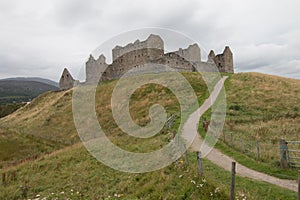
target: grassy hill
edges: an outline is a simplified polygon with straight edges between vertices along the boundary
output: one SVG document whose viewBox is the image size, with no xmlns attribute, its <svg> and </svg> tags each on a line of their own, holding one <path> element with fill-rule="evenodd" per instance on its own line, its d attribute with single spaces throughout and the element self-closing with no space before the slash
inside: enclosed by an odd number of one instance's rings
<svg viewBox="0 0 300 200">
<path fill-rule="evenodd" d="M 31 161 L 16 168 L 4 168 L 1 172 L 11 173 L 16 170 L 18 175 L 18 180 L 9 182 L 7 186 L 0 188 L 0 199 L 19 199 L 22 193 L 20 185 L 24 186 L 28 180 L 28 197 L 32 198 L 38 194 L 49 197 L 72 197 L 72 199 L 110 199 L 118 199 L 114 195 L 121 195 L 123 199 L 193 199 L 197 198 L 210 199 L 228 199 L 229 191 L 230 174 L 205 160 L 205 188 L 199 187 L 203 182 L 202 178 L 197 176 L 197 167 L 194 153 L 189 155 L 190 165 L 186 168 L 181 160 L 164 169 L 155 172 L 134 175 L 115 171 L 98 162 L 77 142 L 79 141 L 73 120 L 71 103 L 72 91 L 63 91 L 59 92 L 47 92 L 16 112 L 0 120 L 1 145 L 0 158 L 4 166 L 10 161 L 21 159 L 37 153 L 41 154 L 54 151 L 75 144 L 75 145 L 64 150 L 42 157 L 37 161 Z M 299 98 L 299 81 L 254 73 L 232 74 L 226 82 L 228 107 L 225 132 L 233 132 L 238 137 L 250 139 L 257 135 L 263 140 L 268 141 L 278 129 L 283 128 L 282 120 L 289 124 L 298 120 Z M 147 152 L 159 148 L 169 142 L 172 137 L 172 132 L 164 129 L 158 134 L 148 140 L 133 138 L 123 133 L 117 126 L 113 119 L 110 104 L 111 92 L 118 81 L 109 81 L 99 86 L 96 95 L 96 108 L 99 122 L 112 142 L 124 149 L 135 152 Z M 148 112 L 150 107 L 155 103 L 159 103 L 164 106 L 169 117 L 172 113 L 180 113 L 178 101 L 174 95 L 165 87 L 149 84 L 135 91 L 130 103 L 131 114 L 136 123 L 143 126 L 149 122 Z M 295 193 L 276 187 L 242 178 L 238 178 L 237 194 L 241 196 L 245 194 L 248 199 L 277 199 L 293 199 L 297 197 Z M 209 94 L 204 82 L 197 73 L 184 73 L 184 75 L 191 84 L 197 95 L 200 105 Z M 299 126 L 289 125 L 285 136 L 294 139 Z M 267 127 L 271 131 L 263 132 L 258 132 L 257 126 Z M 175 128 L 179 125 L 176 117 Z M 274 129 L 268 123 L 276 125 Z M 276 137 L 281 137 L 280 132 Z"/>
<path fill-rule="evenodd" d="M 225 85 L 228 105 L 227 124 L 226 130 L 234 132 L 242 137 L 244 134 L 249 135 L 254 139 L 259 139 L 263 141 L 276 141 L 281 138 L 285 138 L 289 140 L 295 140 L 299 139 L 300 123 L 300 80 L 286 78 L 256 73 L 242 73 L 232 76 L 229 82 Z"/>
<path fill-rule="evenodd" d="M 54 91 L 59 89 L 55 86 L 40 82 L 35 81 L 19 80 L 0 80 L 0 104 L 12 103 L 19 102 L 26 102 L 30 101 L 39 95 L 48 91 Z"/>
<path fill-rule="evenodd" d="M 37 138 L 37 141 L 45 143 L 48 148 L 53 150 L 70 145 L 79 141 L 73 120 L 71 98 L 72 100 L 72 91 L 60 91 L 58 92 L 48 92 L 35 99 L 29 104 L 10 115 L 4 118 L 0 119 L 0 129 L 6 130 L 33 138 Z M 156 137 L 152 138 L 148 141 L 128 136 L 119 129 L 113 119 L 110 104 L 110 100 L 113 89 L 118 81 L 111 81 L 103 84 L 98 87 L 97 98 L 98 100 L 96 105 L 99 121 L 102 127 L 111 137 L 122 136 L 114 142 L 124 148 L 128 148 L 125 141 L 133 141 L 137 144 L 143 144 L 144 142 L 151 143 L 151 148 L 155 148 L 166 143 L 172 135 L 172 133 L 167 133 L 165 129 Z M 130 105 L 130 109 L 132 112 L 132 117 L 138 123 L 142 125 L 149 121 L 148 110 L 153 104 L 158 102 L 164 105 L 169 117 L 173 113 L 180 113 L 179 106 L 176 97 L 166 88 L 158 86 L 153 87 L 151 84 L 137 90 L 133 95 L 133 99 Z M 190 73 L 183 74 L 191 83 L 198 97 L 199 103 L 209 96 L 204 82 L 198 74 Z M 148 151 L 152 149 L 143 150 L 143 145 L 137 145 L 131 147 L 133 151 Z M 157 93 L 162 93 L 166 95 L 157 96 Z M 8 155 L 16 152 L 4 152 Z M 138 100 L 143 98 L 143 104 Z M 12 160 L 16 159 L 12 156 Z"/>
<path fill-rule="evenodd" d="M 288 141 L 293 140 L 299 140 L 299 136 L 300 128 L 299 124 L 300 120 L 299 112 L 300 108 L 300 80 L 286 78 L 257 73 L 240 73 L 232 75 L 228 74 L 230 77 L 225 83 L 227 102 L 227 113 L 225 125 L 217 147 L 225 153 L 233 157 L 239 162 L 244 165 L 255 170 L 263 172 L 276 177 L 290 179 L 297 179 L 297 169 L 281 169 L 280 164 L 279 139 L 284 139 Z M 290 144 L 288 148 L 295 149 L 300 149 L 300 145 L 294 145 Z M 206 118 L 210 118 L 210 111 L 204 114 Z M 199 131 L 203 137 L 205 133 L 199 126 Z M 259 147 L 260 157 L 257 157 L 257 144 Z M 300 154 L 295 153 L 290 157 L 300 157 Z"/>
<path fill-rule="evenodd" d="M 240 73 L 232 76 L 225 86 L 226 90 L 228 107 L 225 131 L 228 137 L 230 132 L 232 133 L 234 138 L 244 139 L 247 141 L 260 141 L 260 143 L 265 144 L 265 149 L 262 148 L 263 161 L 275 161 L 278 157 L 279 146 L 278 141 L 280 139 L 293 140 L 299 140 L 300 125 L 300 80 L 286 78 L 255 73 Z M 267 152 L 269 148 L 271 152 Z"/>
</svg>

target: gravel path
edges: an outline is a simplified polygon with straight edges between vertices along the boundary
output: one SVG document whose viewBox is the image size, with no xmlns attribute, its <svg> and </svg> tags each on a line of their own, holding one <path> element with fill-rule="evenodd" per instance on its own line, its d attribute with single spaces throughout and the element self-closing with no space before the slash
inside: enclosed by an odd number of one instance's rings
<svg viewBox="0 0 300 200">
<path fill-rule="evenodd" d="M 240 164 L 230 157 L 222 153 L 216 149 L 212 149 L 212 151 L 205 158 L 209 160 L 220 167 L 228 171 L 231 171 L 231 166 L 233 161 L 237 162 L 236 163 L 236 172 L 239 176 L 244 177 L 250 178 L 256 180 L 262 181 L 276 185 L 296 192 L 298 191 L 298 186 L 296 181 L 292 180 L 286 180 L 273 177 L 268 175 L 248 168 Z M 192 131 L 197 131 L 200 116 L 211 107 L 217 96 L 221 90 L 225 81 L 227 77 L 223 77 L 216 85 L 213 91 L 210 96 L 198 110 L 191 114 L 189 118 L 185 124 L 183 130 L 183 136 L 186 140 L 190 140 L 194 135 L 190 133 L 196 133 Z M 199 134 L 197 133 L 190 148 L 191 150 L 196 151 L 200 150 L 202 144 L 202 140 Z"/>
</svg>

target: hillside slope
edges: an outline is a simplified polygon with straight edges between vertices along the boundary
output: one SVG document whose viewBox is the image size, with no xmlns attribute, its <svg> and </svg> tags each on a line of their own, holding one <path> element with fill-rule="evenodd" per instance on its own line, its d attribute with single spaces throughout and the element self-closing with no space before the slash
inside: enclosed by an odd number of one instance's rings
<svg viewBox="0 0 300 200">
<path fill-rule="evenodd" d="M 117 172 L 103 165 L 94 159 L 79 143 L 72 147 L 49 156 L 41 157 L 38 161 L 26 163 L 16 168 L 6 168 L 2 171 L 9 174 L 16 170 L 18 175 L 18 181 L 9 181 L 6 187 L 2 187 L 0 191 L 0 199 L 18 199 L 22 193 L 19 187 L 21 185 L 25 186 L 25 182 L 30 186 L 28 197 L 32 198 L 38 194 L 49 197 L 57 197 L 62 198 L 74 196 L 78 199 L 87 199 L 112 198 L 116 194 L 128 199 L 183 199 L 193 199 L 201 197 L 205 199 L 228 199 L 230 174 L 213 165 L 209 162 L 205 161 L 206 184 L 204 189 L 202 178 L 197 176 L 197 166 L 194 154 L 189 154 L 190 164 L 187 169 L 183 163 L 183 159 L 164 169 L 155 172 L 135 175 Z M 6 147 L 16 146 L 16 141 L 21 148 L 17 149 L 11 148 L 1 148 L 1 161 L 18 159 L 36 153 L 48 152 L 79 142 L 73 120 L 71 103 L 72 91 L 62 91 L 45 93 L 26 106 L 11 115 L 0 119 L 1 141 L 5 142 Z M 249 122 L 258 123 L 266 119 L 273 120 L 273 114 L 281 111 L 279 120 L 284 119 L 288 120 L 297 119 L 297 107 L 299 88 L 299 81 L 251 73 L 231 75 L 226 84 L 228 103 L 228 117 L 225 129 L 235 130 L 239 126 L 245 126 Z M 98 86 L 96 108 L 99 121 L 111 141 L 123 149 L 135 152 L 148 152 L 159 148 L 169 142 L 172 137 L 173 133 L 165 129 L 155 136 L 148 140 L 133 138 L 123 133 L 117 126 L 113 119 L 110 103 L 111 94 L 117 81 L 111 81 Z M 179 113 L 179 105 L 175 96 L 166 88 L 154 84 L 150 84 L 140 88 L 134 93 L 130 103 L 131 114 L 136 123 L 143 125 L 149 123 L 148 110 L 155 103 L 159 103 L 164 106 L 169 117 L 172 113 Z M 241 196 L 245 194 L 249 199 L 257 199 L 263 197 L 267 199 L 294 199 L 296 194 L 286 190 L 266 184 L 244 179 L 238 177 L 237 194 Z M 200 105 L 208 95 L 205 84 L 199 75 L 195 73 L 184 73 L 196 92 Z M 289 87 L 292 92 L 286 92 L 288 107 L 279 97 Z M 262 101 L 257 102 L 257 94 L 261 94 Z M 265 99 L 269 99 L 273 106 L 268 106 Z M 253 130 L 250 126 L 244 133 L 245 134 Z M 176 119 L 174 127 L 178 127 L 178 120 Z M 276 89 L 278 81 L 282 83 Z M 286 113 L 292 113 L 291 118 Z M 259 80 L 264 83 L 258 85 Z M 215 193 L 218 187 L 220 192 Z M 27 153 L 22 154 L 26 149 Z"/>
<path fill-rule="evenodd" d="M 58 149 L 64 146 L 70 145 L 79 141 L 73 120 L 72 109 L 72 90 L 68 91 L 48 92 L 35 99 L 29 104 L 10 115 L 4 118 L 0 119 L 0 129 L 6 130 L 35 138 L 45 143 L 53 149 Z M 107 132 L 109 136 L 113 137 L 122 135 L 121 140 L 115 140 L 114 142 L 121 145 L 124 149 L 130 148 L 133 151 L 149 151 L 152 149 L 142 149 L 146 147 L 138 144 L 142 144 L 146 142 L 154 149 L 166 143 L 173 134 L 166 134 L 166 130 L 161 131 L 163 134 L 156 136 L 161 138 L 160 142 L 154 137 L 148 141 L 141 139 L 130 137 L 123 133 L 117 126 L 113 119 L 111 111 L 110 100 L 112 92 L 117 81 L 110 81 L 99 86 L 97 94 L 97 110 L 99 121 L 103 129 Z M 143 125 L 149 122 L 148 110 L 155 102 L 164 105 L 169 117 L 173 113 L 180 113 L 179 106 L 176 97 L 166 88 L 149 84 L 139 89 L 134 93 L 130 106 L 132 117 L 138 124 Z M 204 82 L 201 78 L 199 74 L 191 73 L 183 74 L 191 83 L 198 97 L 199 102 L 203 101 L 208 95 L 208 93 Z M 123 141 L 131 141 L 132 139 L 136 145 L 129 146 Z"/>
<path fill-rule="evenodd" d="M 286 78 L 256 73 L 242 73 L 233 75 L 225 85 L 228 105 L 227 110 L 227 117 L 224 132 L 227 133 L 228 139 L 231 132 L 236 147 L 240 147 L 242 139 L 246 143 L 255 147 L 255 142 L 259 141 L 261 145 L 261 161 L 270 162 L 278 161 L 279 154 L 278 152 L 279 146 L 278 141 L 279 139 L 294 140 L 299 140 L 300 126 L 300 80 Z M 253 151 L 256 152 L 255 148 Z"/>
</svg>

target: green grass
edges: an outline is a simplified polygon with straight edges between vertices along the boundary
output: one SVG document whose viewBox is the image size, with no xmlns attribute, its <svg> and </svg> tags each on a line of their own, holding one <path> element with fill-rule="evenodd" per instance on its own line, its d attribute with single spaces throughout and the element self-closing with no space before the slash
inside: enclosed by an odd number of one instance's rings
<svg viewBox="0 0 300 200">
<path fill-rule="evenodd" d="M 282 169 L 281 170 L 279 161 L 276 163 L 271 164 L 258 161 L 250 157 L 249 157 L 242 153 L 236 150 L 231 148 L 227 145 L 221 142 L 217 143 L 216 148 L 220 149 L 222 152 L 229 156 L 233 158 L 241 164 L 250 168 L 251 169 L 276 177 L 283 179 L 297 180 L 298 178 L 298 172 L 297 170 L 289 169 Z"/>
<path fill-rule="evenodd" d="M 27 182 L 29 187 L 28 198 L 33 198 L 38 194 L 44 197 L 52 197 L 56 196 L 60 198 L 71 197 L 79 199 L 102 199 L 119 194 L 125 199 L 228 199 L 229 193 L 230 173 L 223 170 L 205 160 L 205 174 L 206 184 L 204 188 L 196 188 L 204 182 L 197 175 L 197 167 L 194 153 L 189 154 L 190 164 L 187 169 L 180 160 L 170 166 L 155 172 L 143 174 L 131 174 L 115 171 L 101 164 L 88 154 L 84 148 L 79 145 L 75 146 L 36 161 L 30 162 L 16 168 L 4 169 L 0 172 L 10 173 L 16 169 L 18 176 L 17 182 L 9 181 L 6 186 L 0 188 L 0 199 L 18 199 L 23 191 L 19 188 Z M 8 155 L 6 159 L 11 160 L 24 158 L 28 153 L 52 151 L 70 145 L 79 141 L 73 121 L 71 102 L 72 91 L 64 92 L 49 92 L 37 98 L 30 104 L 20 109 L 16 112 L 0 120 L 0 126 L 7 143 L 1 146 L 2 155 Z M 259 92 L 252 80 L 258 82 L 256 77 L 261 75 L 238 75 L 231 75 L 226 85 L 229 108 L 225 127 L 225 131 L 234 131 L 238 134 L 237 125 L 244 126 L 248 123 L 253 122 L 259 123 L 261 119 L 273 120 L 272 115 L 264 115 L 264 113 L 275 113 L 274 109 L 270 107 L 268 111 L 263 105 L 258 111 L 257 102 L 251 92 L 254 86 L 254 91 Z M 98 86 L 96 97 L 96 108 L 99 122 L 111 141 L 125 150 L 136 152 L 149 152 L 160 148 L 169 142 L 172 138 L 172 131 L 165 128 L 158 134 L 148 139 L 134 138 L 122 132 L 118 127 L 112 116 L 110 103 L 111 93 L 118 80 L 106 82 Z M 154 84 L 150 84 L 136 90 L 132 97 L 130 104 L 131 116 L 136 123 L 144 127 L 149 121 L 148 110 L 155 103 L 162 103 L 169 117 L 172 113 L 177 113 L 174 129 L 179 127 L 179 117 L 187 118 L 181 115 L 177 97 L 166 88 Z M 245 194 L 248 199 L 296 199 L 296 193 L 268 184 L 237 177 L 237 195 Z M 235 158 L 241 163 L 261 171 L 278 173 L 282 176 L 294 176 L 294 171 L 283 172 L 267 163 L 262 164 L 225 146 L 218 144 L 217 147 Z M 200 105 L 209 96 L 205 83 L 197 73 L 183 73 L 194 89 Z M 297 86 L 298 82 L 286 80 L 282 87 L 293 88 L 287 103 L 293 105 L 298 100 L 296 95 L 298 91 Z M 298 116 L 295 111 L 286 116 L 286 110 L 289 106 L 282 104 L 283 100 L 277 100 L 271 106 L 279 106 L 279 110 L 285 114 L 277 115 L 290 121 L 290 116 Z M 26 153 L 22 155 L 21 150 L 14 152 L 12 146 L 20 146 Z M 246 138 L 251 138 L 251 128 L 247 127 L 248 135 L 242 134 Z M 267 86 L 274 82 L 271 76 Z M 220 188 L 220 193 L 214 194 L 216 188 Z M 204 115 L 209 119 L 210 111 Z M 272 97 L 273 91 L 267 95 Z M 186 115 L 192 111 L 187 109 Z M 245 86 L 245 91 L 239 89 Z M 269 138 L 266 133 L 264 138 Z M 250 88 L 247 84 L 252 84 Z M 191 104 L 191 109 L 195 108 Z M 215 82 L 214 78 L 210 81 Z"/>
<path fill-rule="evenodd" d="M 217 186 L 206 181 L 204 188 L 197 188 L 197 184 L 201 183 L 203 179 L 197 176 L 196 167 L 195 163 L 190 167 L 186 168 L 183 162 L 179 161 L 170 166 L 158 171 L 141 174 L 131 174 L 117 171 L 105 166 L 96 160 L 80 145 L 69 150 L 38 161 L 29 163 L 17 168 L 18 180 L 15 182 L 9 181 L 5 187 L 1 187 L 0 194 L 0 199 L 18 199 L 22 193 L 19 187 L 28 181 L 29 190 L 28 193 L 28 198 L 34 198 L 38 193 L 42 197 L 52 197 L 57 196 L 61 198 L 77 196 L 77 199 L 102 199 L 112 197 L 116 194 L 120 194 L 123 199 L 189 199 L 202 198 L 206 199 L 210 196 L 210 192 L 214 193 L 215 199 L 227 199 L 226 191 L 214 192 Z"/>
<path fill-rule="evenodd" d="M 250 168 L 279 178 L 288 179 L 297 179 L 297 170 L 293 169 L 281 169 L 280 166 L 279 148 L 278 139 L 283 138 L 290 140 L 295 140 L 299 139 L 299 133 L 300 129 L 299 125 L 300 119 L 297 112 L 299 106 L 300 98 L 299 94 L 300 90 L 300 81 L 296 80 L 277 77 L 255 73 L 243 73 L 229 76 L 225 84 L 227 99 L 227 115 L 223 132 L 216 147 L 226 154 L 232 157 L 240 163 Z M 259 140 L 260 150 L 260 160 L 257 159 L 255 143 Z M 201 121 L 205 118 L 210 120 L 211 114 L 211 109 L 202 116 Z M 243 155 L 241 145 L 241 140 L 244 141 L 247 152 Z M 202 137 L 206 136 L 203 130 L 200 126 L 198 130 Z M 226 142 L 223 141 L 223 134 L 226 134 Z M 233 137 L 233 144 L 231 144 L 231 134 Z M 252 145 L 251 149 L 248 145 Z"/>
<path fill-rule="evenodd" d="M 196 155 L 193 153 L 189 153 L 189 166 L 185 166 L 184 160 L 180 159 L 171 165 L 158 171 L 141 174 L 132 174 L 116 171 L 103 165 L 94 158 L 80 145 L 76 145 L 70 149 L 54 154 L 49 157 L 41 158 L 40 160 L 27 163 L 17 168 L 4 171 L 7 174 L 11 174 L 15 169 L 17 172 L 17 181 L 8 181 L 8 183 L 0 188 L 0 199 L 19 199 L 23 193 L 19 186 L 25 186 L 26 181 L 29 188 L 27 198 L 33 198 L 37 195 L 44 197 L 59 197 L 59 199 L 69 198 L 76 199 L 104 199 L 110 196 L 113 200 L 115 194 L 121 195 L 123 199 L 229 199 L 230 173 L 218 167 L 204 159 L 204 177 L 198 177 L 197 172 Z M 269 184 L 238 177 L 236 177 L 236 195 L 241 197 L 243 193 L 249 199 L 295 199 L 298 194 Z"/>
<path fill-rule="evenodd" d="M 73 120 L 72 109 L 72 91 L 63 91 L 61 92 L 48 92 L 35 99 L 29 104 L 8 116 L 0 119 L 0 126 L 2 130 L 16 133 L 18 135 L 33 138 L 38 141 L 51 145 L 51 151 L 59 149 L 65 146 L 68 146 L 79 141 Z M 170 141 L 172 133 L 164 129 L 153 138 L 148 140 L 130 137 L 119 129 L 113 118 L 111 111 L 110 100 L 113 89 L 117 83 L 117 79 L 113 81 L 108 81 L 98 86 L 96 107 L 99 121 L 102 127 L 109 136 L 124 136 L 120 139 L 112 139 L 113 142 L 125 149 L 138 152 L 138 151 L 145 152 L 156 149 Z M 132 117 L 136 123 L 143 126 L 147 124 L 150 120 L 148 114 L 149 109 L 153 104 L 158 103 L 164 106 L 169 117 L 173 113 L 177 113 L 178 116 L 175 122 L 175 129 L 179 126 L 179 120 L 181 115 L 179 105 L 176 96 L 166 88 L 156 85 L 149 85 L 139 88 L 133 95 L 130 102 L 130 109 Z M 198 98 L 200 104 L 207 98 L 208 94 L 206 86 L 199 73 L 182 73 L 190 83 L 194 90 Z M 12 160 L 20 159 L 28 157 L 27 153 L 17 157 L 12 151 L 2 149 L 3 153 Z M 32 150 L 30 142 L 25 141 L 23 146 L 25 152 L 29 152 Z M 138 145 L 147 142 L 151 147 L 142 148 L 143 145 Z M 129 141 L 134 141 L 135 145 L 130 146 L 126 145 Z M 40 148 L 40 152 L 45 152 L 44 148 Z M 8 146 L 14 143 L 6 142 Z M 6 140 L 14 140 L 7 137 Z M 37 145 L 38 149 L 41 146 Z"/>
</svg>

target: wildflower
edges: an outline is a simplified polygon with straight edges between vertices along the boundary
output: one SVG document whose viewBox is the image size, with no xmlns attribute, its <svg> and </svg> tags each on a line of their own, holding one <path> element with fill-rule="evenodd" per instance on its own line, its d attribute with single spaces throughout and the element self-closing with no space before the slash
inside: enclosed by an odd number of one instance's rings
<svg viewBox="0 0 300 200">
<path fill-rule="evenodd" d="M 184 175 L 179 175 L 179 178 L 182 178 L 183 176 Z"/>
<path fill-rule="evenodd" d="M 199 184 L 199 185 L 202 189 L 203 185 L 203 184 Z"/>
<path fill-rule="evenodd" d="M 197 183 L 193 180 L 191 180 L 191 183 L 195 184 Z"/>
<path fill-rule="evenodd" d="M 213 194 L 214 193 L 210 192 L 210 196 L 213 196 Z"/>
<path fill-rule="evenodd" d="M 64 194 L 64 191 L 63 191 L 59 194 Z"/>
<path fill-rule="evenodd" d="M 217 187 L 215 190 L 215 193 L 219 193 L 220 192 L 220 188 Z"/>
<path fill-rule="evenodd" d="M 206 183 L 206 179 L 203 178 L 202 181 L 204 183 Z"/>
<path fill-rule="evenodd" d="M 38 193 L 36 196 L 37 198 L 41 196 L 39 195 Z"/>
</svg>

